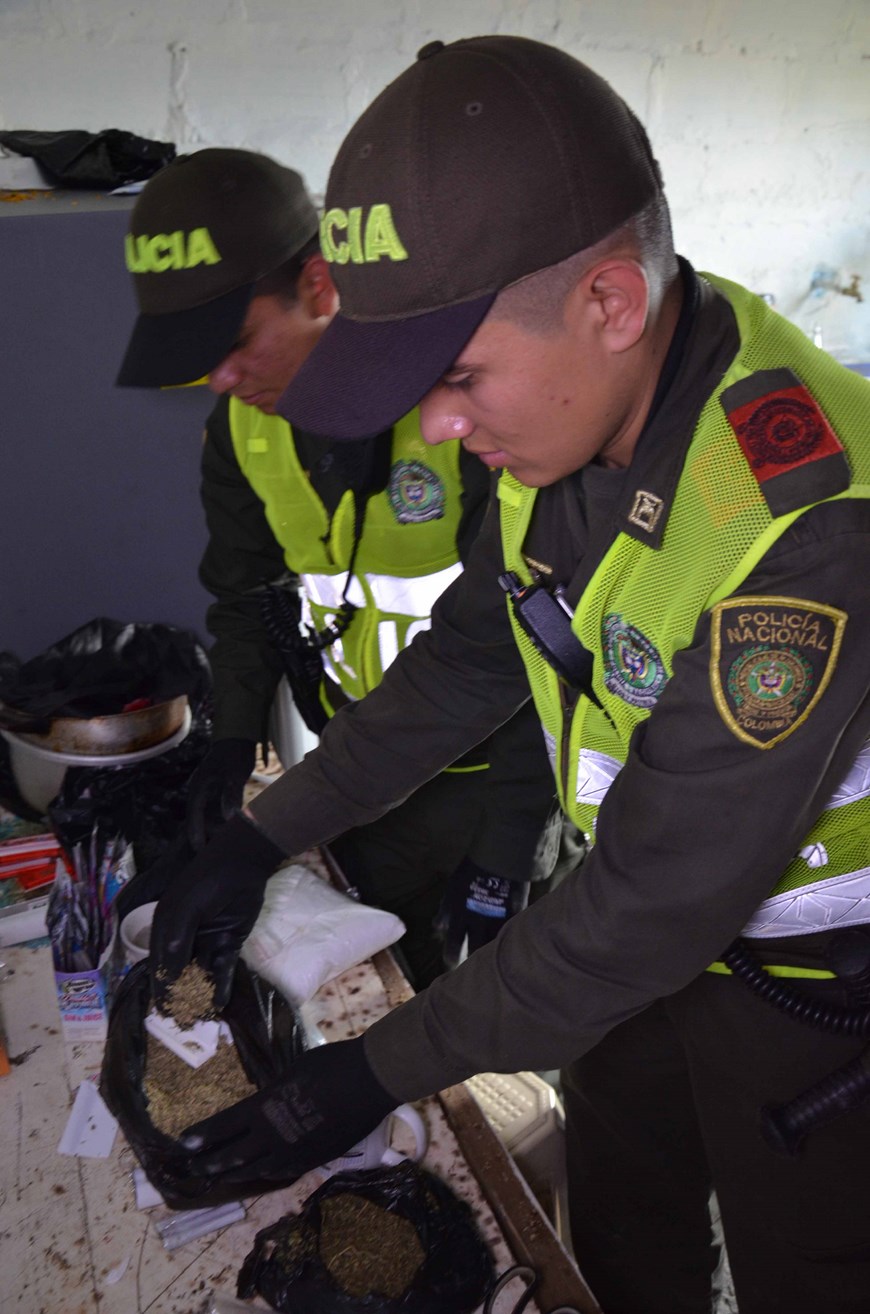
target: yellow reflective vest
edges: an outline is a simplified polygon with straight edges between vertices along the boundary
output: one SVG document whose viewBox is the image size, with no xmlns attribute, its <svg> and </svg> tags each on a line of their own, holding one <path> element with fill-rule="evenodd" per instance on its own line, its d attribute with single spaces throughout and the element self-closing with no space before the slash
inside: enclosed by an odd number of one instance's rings
<svg viewBox="0 0 870 1314">
<path fill-rule="evenodd" d="M 420 630 L 429 628 L 432 606 L 439 595 L 461 572 L 456 541 L 461 509 L 458 443 L 429 448 L 421 434 L 416 409 L 394 426 L 389 483 L 384 491 L 370 496 L 347 599 L 358 608 L 342 637 L 322 651 L 325 673 L 339 684 L 347 698 L 358 699 L 377 685 L 389 664 Z M 264 414 L 232 397 L 229 408 L 230 430 L 239 467 L 264 504 L 265 514 L 289 569 L 299 577 L 305 622 L 320 632 L 333 620 L 341 606 L 354 543 L 355 521 L 354 493 L 346 491 L 331 518 L 299 462 L 290 427 L 281 417 Z M 325 697 L 326 711 L 334 710 Z"/>
<path fill-rule="evenodd" d="M 866 439 L 868 390 L 866 381 L 841 369 L 760 299 L 733 284 L 704 275 L 729 300 L 736 316 L 741 346 L 729 370 L 701 411 L 659 548 L 620 532 L 597 567 L 577 606 L 571 629 L 595 658 L 592 687 L 601 707 L 587 696 L 568 700 L 565 687 L 510 614 L 545 734 L 564 811 L 591 837 L 600 803 L 625 761 L 632 730 L 649 715 L 672 673 L 674 654 L 691 643 L 699 617 L 734 595 L 771 545 L 813 501 L 773 514 L 722 404 L 722 395 L 739 384 L 751 394 L 754 382 L 785 359 L 845 450 L 851 470 L 851 484 L 830 497 L 870 497 L 870 444 Z M 866 746 L 768 897 L 743 931 L 753 937 L 799 934 L 832 926 L 839 918 L 870 922 L 870 749 Z M 498 485 L 505 566 L 528 584 L 532 579 L 521 550 L 537 494 L 504 472 Z M 801 678 L 801 643 L 839 643 L 835 615 L 820 637 L 796 630 L 774 607 L 775 637 L 786 649 L 782 677 Z M 792 421 L 787 394 L 772 419 Z M 776 745 L 775 729 L 759 750 Z"/>
</svg>

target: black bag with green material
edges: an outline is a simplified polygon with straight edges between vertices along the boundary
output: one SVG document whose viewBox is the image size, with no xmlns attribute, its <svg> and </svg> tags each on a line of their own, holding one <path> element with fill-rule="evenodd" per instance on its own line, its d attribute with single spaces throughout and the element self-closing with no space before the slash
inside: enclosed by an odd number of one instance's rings
<svg viewBox="0 0 870 1314">
<path fill-rule="evenodd" d="M 225 1183 L 219 1178 L 207 1178 L 191 1172 L 190 1157 L 178 1141 L 156 1128 L 150 1119 L 144 1081 L 148 1044 L 160 1044 L 145 1031 L 145 1019 L 152 1005 L 148 959 L 133 966 L 120 984 L 111 1010 L 99 1088 L 103 1099 L 116 1119 L 148 1178 L 173 1210 L 211 1207 L 280 1188 L 292 1183 L 275 1180 Z M 295 1011 L 286 999 L 252 973 L 241 960 L 236 967 L 232 992 L 221 1017 L 229 1026 L 241 1065 L 252 1084 L 258 1088 L 275 1083 L 291 1072 L 295 1061 L 306 1048 L 305 1032 Z M 203 1114 L 192 1108 L 189 1124 L 196 1123 Z"/>
<path fill-rule="evenodd" d="M 492 1260 L 469 1207 L 439 1177 L 409 1161 L 394 1167 L 336 1174 L 309 1196 L 299 1215 L 289 1215 L 259 1232 L 239 1275 L 237 1294 L 245 1300 L 258 1293 L 276 1310 L 291 1314 L 469 1314 L 480 1305 L 495 1279 Z"/>
</svg>

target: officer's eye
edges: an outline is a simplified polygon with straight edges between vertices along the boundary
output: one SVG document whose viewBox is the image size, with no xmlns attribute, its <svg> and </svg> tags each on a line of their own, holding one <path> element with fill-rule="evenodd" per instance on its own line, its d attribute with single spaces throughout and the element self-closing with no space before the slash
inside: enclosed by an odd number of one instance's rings
<svg viewBox="0 0 870 1314">
<path fill-rule="evenodd" d="M 442 385 L 447 389 L 451 391 L 469 391 L 475 381 L 475 377 L 473 373 L 469 372 L 460 375 L 450 376 L 445 376 L 442 380 Z"/>
</svg>

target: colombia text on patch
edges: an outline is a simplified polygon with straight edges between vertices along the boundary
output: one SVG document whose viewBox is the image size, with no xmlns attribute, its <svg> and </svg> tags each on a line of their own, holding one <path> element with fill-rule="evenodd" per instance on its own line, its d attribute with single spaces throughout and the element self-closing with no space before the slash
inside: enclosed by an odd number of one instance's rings
<svg viewBox="0 0 870 1314">
<path fill-rule="evenodd" d="M 711 621 L 711 683 L 713 695 L 723 721 L 738 738 L 760 748 L 772 748 L 805 721 L 822 694 L 834 672 L 847 614 L 824 604 L 786 597 L 751 596 L 724 601 L 713 609 Z"/>
</svg>

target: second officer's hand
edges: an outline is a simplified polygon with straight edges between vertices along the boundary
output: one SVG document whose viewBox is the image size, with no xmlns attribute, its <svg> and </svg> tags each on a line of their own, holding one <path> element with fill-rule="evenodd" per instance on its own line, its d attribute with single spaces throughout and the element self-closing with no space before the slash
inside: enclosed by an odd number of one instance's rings
<svg viewBox="0 0 870 1314">
<path fill-rule="evenodd" d="M 379 1085 L 365 1058 L 362 1038 L 320 1045 L 299 1056 L 289 1077 L 188 1128 L 179 1139 L 188 1154 L 191 1174 L 243 1185 L 259 1180 L 287 1183 L 341 1155 L 368 1134 L 391 1112 L 398 1102 Z"/>
<path fill-rule="evenodd" d="M 186 824 L 189 841 L 194 850 L 200 850 L 214 831 L 242 805 L 244 788 L 255 767 L 257 745 L 254 741 L 243 738 L 225 738 L 214 741 L 191 777 L 188 787 Z"/>
<path fill-rule="evenodd" d="M 443 937 L 442 956 L 447 969 L 459 965 L 466 940 L 468 954 L 495 938 L 507 919 L 525 907 L 528 901 L 529 883 L 510 881 L 486 870 L 466 856 L 451 875 L 434 925 Z"/>
<path fill-rule="evenodd" d="M 214 978 L 214 1005 L 219 1011 L 228 1001 L 238 955 L 261 909 L 266 883 L 277 866 L 286 858 L 284 852 L 240 813 L 218 829 L 157 902 L 152 930 L 150 949 L 152 992 L 159 1008 L 165 1005 L 167 990 L 193 958 Z"/>
</svg>

